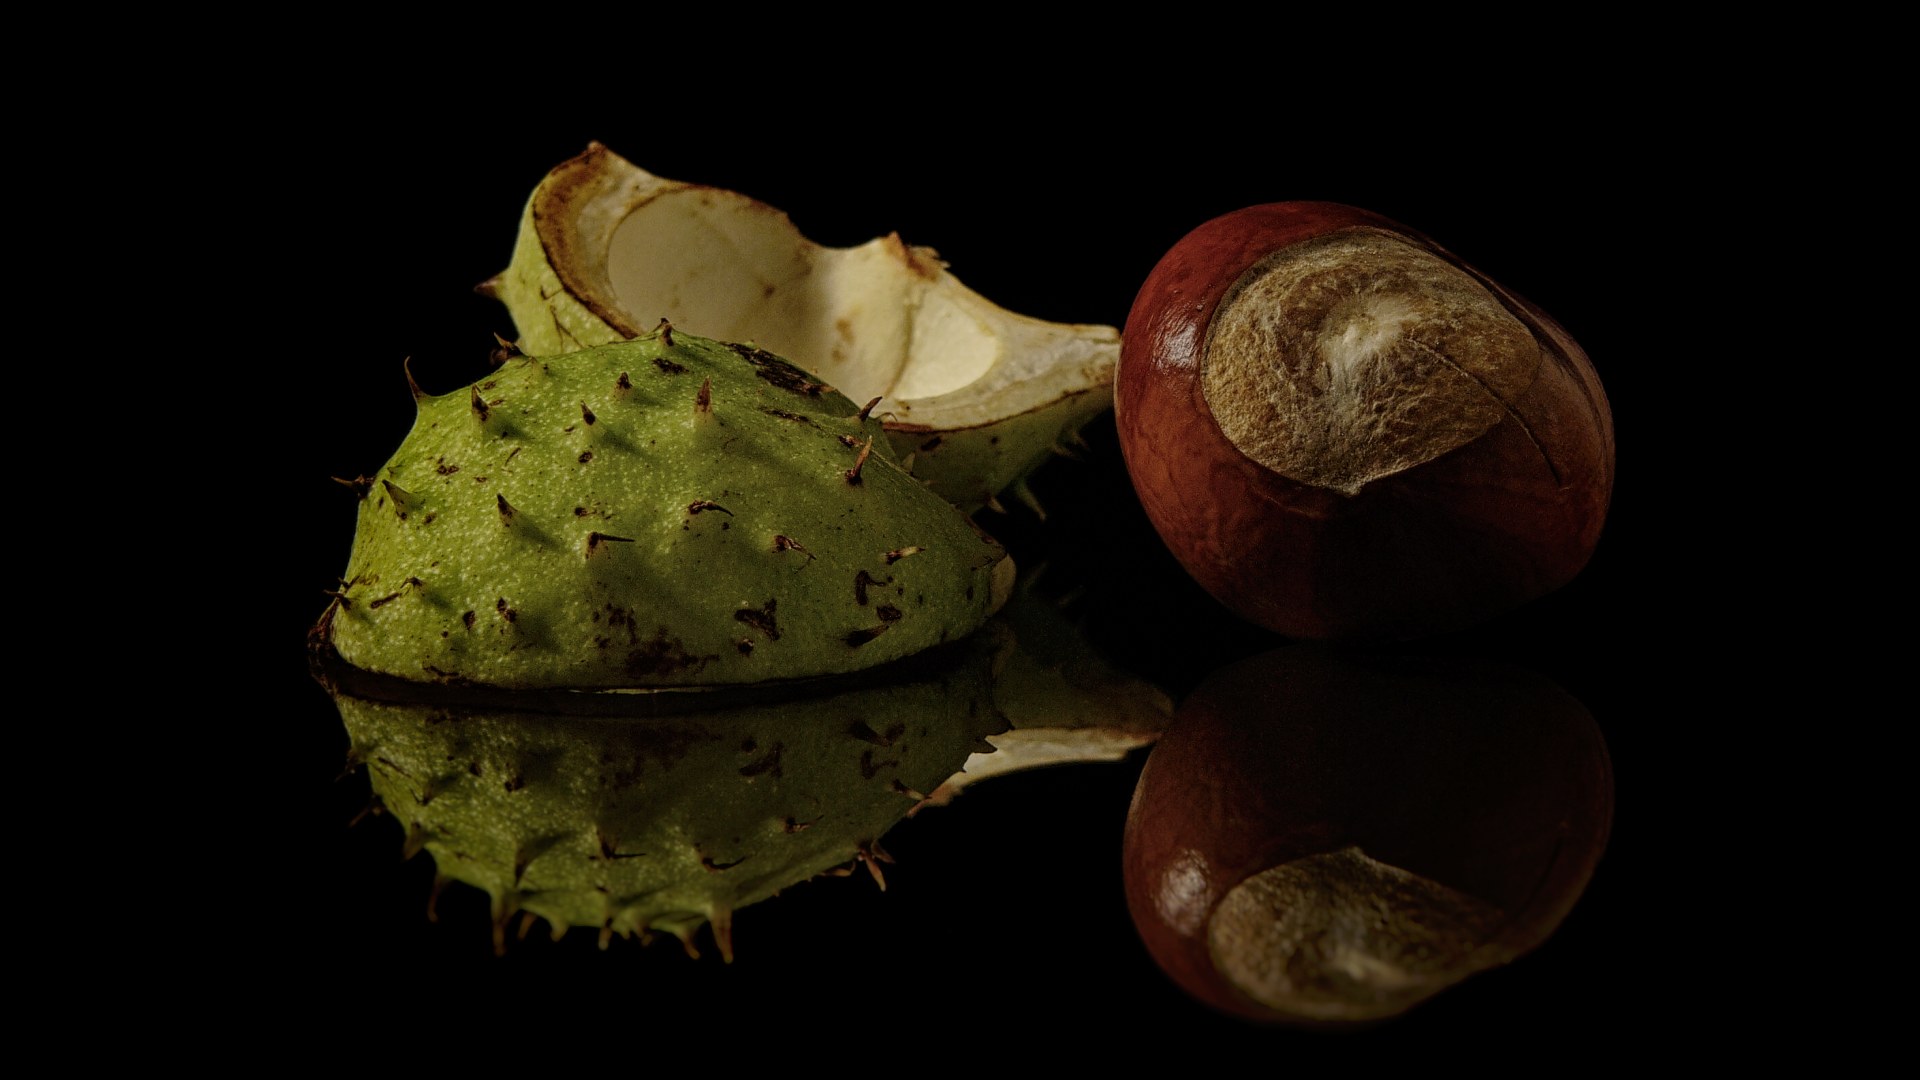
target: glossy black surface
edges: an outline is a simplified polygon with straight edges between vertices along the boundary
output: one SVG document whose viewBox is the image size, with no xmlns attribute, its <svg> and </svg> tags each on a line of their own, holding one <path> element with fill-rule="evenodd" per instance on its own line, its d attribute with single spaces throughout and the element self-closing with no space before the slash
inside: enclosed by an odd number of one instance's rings
<svg viewBox="0 0 1920 1080">
<path fill-rule="evenodd" d="M 281 296 L 292 341 L 255 361 L 298 369 L 296 407 L 274 436 L 281 526 L 269 580 L 249 584 L 270 614 L 246 629 L 261 687 L 218 784 L 242 777 L 249 798 L 226 863 L 245 945 L 220 949 L 249 1019 L 310 1034 L 349 1017 L 406 1027 L 412 1017 L 465 1018 L 476 1044 L 511 1027 L 513 1042 L 551 1039 L 568 1019 L 583 1042 L 618 1038 L 740 1050 L 747 1034 L 769 1024 L 803 1031 L 807 1056 L 857 1063 L 872 1031 L 923 1036 L 926 1058 L 969 1053 L 1009 1024 L 1109 1058 L 1138 1045 L 1264 1048 L 1306 1059 L 1378 1046 L 1491 1050 L 1525 1034 L 1575 1048 L 1642 1021 L 1648 1006 L 1650 909 L 1666 900 L 1653 850 L 1669 841 L 1648 797 L 1672 716 L 1645 709 L 1645 671 L 1667 655 L 1646 626 L 1672 617 L 1634 568 L 1660 547 L 1650 536 L 1653 461 L 1642 439 L 1663 389 L 1635 305 L 1643 294 L 1615 246 L 1639 228 L 1641 207 L 1586 194 L 1626 171 L 1597 116 L 1531 152 L 1528 168 L 1436 127 L 1421 145 L 1355 150 L 1194 156 L 1158 130 L 1051 106 L 986 116 L 957 94 L 944 99 L 933 130 L 905 133 L 830 110 L 735 125 L 715 109 L 595 122 L 569 112 L 504 128 L 444 113 L 357 113 L 301 130 L 285 176 L 300 191 L 298 251 L 284 251 L 306 292 Z M 812 882 L 735 917 L 735 964 L 687 960 L 673 943 L 596 950 L 591 936 L 530 941 L 494 959 L 483 897 L 450 890 L 428 923 L 429 861 L 402 862 L 400 831 L 384 818 L 346 827 L 368 797 L 364 778 L 336 780 L 347 739 L 326 693 L 306 679 L 302 637 L 347 561 L 354 497 L 327 478 L 376 470 L 411 422 L 402 358 L 422 385 L 439 393 L 484 373 L 493 333 L 513 334 L 505 309 L 470 290 L 507 263 L 523 202 L 545 171 L 596 138 L 655 173 L 739 190 L 785 209 L 814 240 L 847 246 L 896 230 L 910 243 L 935 246 L 962 281 L 1009 309 L 1056 320 L 1122 323 L 1138 285 L 1166 248 L 1199 222 L 1246 204 L 1292 198 L 1331 199 L 1371 208 L 1426 232 L 1554 315 L 1588 350 L 1612 400 L 1619 442 L 1618 486 L 1608 526 L 1589 568 L 1565 590 L 1473 632 L 1419 644 L 1423 651 L 1482 656 L 1541 672 L 1584 701 L 1605 733 L 1618 781 L 1613 839 L 1587 894 L 1557 935 L 1534 955 L 1458 987 L 1400 1021 L 1351 1037 L 1247 1027 L 1190 1001 L 1156 970 L 1133 932 L 1120 887 L 1119 840 L 1139 761 L 996 779 L 894 830 L 886 894 L 863 877 Z M 1280 643 L 1234 618 L 1187 580 L 1153 534 L 1130 491 L 1109 418 L 1090 426 L 1088 460 L 1052 462 L 1033 485 L 1051 512 L 1044 526 L 1024 509 L 980 519 L 1026 563 L 1049 563 L 1044 587 L 1067 597 L 1110 657 L 1180 697 L 1214 667 Z M 265 1007 L 274 994 L 310 995 L 317 986 L 350 986 L 319 1016 Z M 785 1051 L 758 1048 L 753 1062 L 780 1069 Z"/>
</svg>

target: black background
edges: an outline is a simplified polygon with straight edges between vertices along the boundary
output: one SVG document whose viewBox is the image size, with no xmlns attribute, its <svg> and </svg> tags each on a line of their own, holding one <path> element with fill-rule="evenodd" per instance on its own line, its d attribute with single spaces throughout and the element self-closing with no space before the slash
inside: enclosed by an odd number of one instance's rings
<svg viewBox="0 0 1920 1080">
<path fill-rule="evenodd" d="M 818 1038 L 813 1052 L 861 1068 L 862 1045 L 879 1034 L 925 1036 L 929 1054 L 965 1053 L 1029 1032 L 1062 1054 L 1241 1045 L 1309 1059 L 1411 1045 L 1499 1056 L 1522 1035 L 1588 1045 L 1638 1036 L 1678 1004 L 1642 964 L 1670 832 L 1657 807 L 1664 717 L 1642 707 L 1670 629 L 1647 626 L 1655 588 L 1632 569 L 1653 561 L 1656 455 L 1645 440 L 1659 388 L 1642 318 L 1676 270 L 1636 256 L 1657 165 L 1639 145 L 1635 118 L 1597 108 L 1562 111 L 1549 134 L 1435 112 L 1382 122 L 1353 107 L 1225 114 L 1082 91 L 1008 107 L 920 77 L 793 95 L 772 84 L 752 108 L 635 93 L 635 101 L 491 115 L 485 94 L 399 100 L 356 109 L 302 108 L 272 133 L 275 193 L 233 231 L 252 268 L 275 280 L 273 321 L 294 331 L 267 357 L 300 404 L 274 438 L 276 535 L 251 586 L 271 616 L 234 631 L 256 685 L 221 784 L 243 791 L 248 811 L 218 874 L 238 897 L 218 950 L 173 942 L 186 964 L 219 954 L 234 1004 L 250 1020 L 320 1037 L 332 1024 L 458 1025 L 525 1038 L 636 1032 L 713 1053 L 759 1051 L 752 1033 L 771 1023 Z M 1353 1035 L 1268 1030 L 1225 1019 L 1190 1001 L 1158 973 L 1133 932 L 1120 891 L 1119 838 L 1139 761 L 1005 777 L 894 830 L 886 894 L 862 876 L 811 882 L 735 916 L 735 963 L 686 959 L 672 941 L 597 951 L 589 934 L 491 953 L 485 898 L 455 887 L 426 921 L 431 859 L 400 860 L 401 831 L 388 817 L 346 826 L 369 794 L 364 776 L 337 779 L 347 741 L 336 711 L 306 674 L 302 641 L 349 553 L 355 500 L 327 478 L 373 472 L 405 434 L 413 414 L 400 362 L 437 393 L 485 372 L 492 332 L 514 335 L 505 309 L 471 290 L 507 264 L 524 200 L 547 170 L 595 140 L 659 175 L 738 190 L 784 209 L 811 239 L 849 246 L 889 232 L 938 249 L 960 280 L 1007 308 L 1052 320 L 1122 324 L 1136 289 L 1162 253 L 1199 222 L 1248 204 L 1303 197 L 1354 203 L 1413 225 L 1550 312 L 1588 349 L 1612 399 L 1619 449 L 1617 488 L 1607 530 L 1589 568 L 1567 589 L 1477 630 L 1411 648 L 1505 660 L 1550 676 L 1588 705 L 1608 738 L 1619 788 L 1613 840 L 1588 893 L 1554 940 L 1507 968 L 1477 977 L 1398 1021 Z M 1053 588 L 1089 587 L 1075 607 L 1109 656 L 1180 697 L 1216 666 L 1284 643 L 1241 623 L 1190 584 L 1160 546 L 1131 497 L 1108 417 L 1089 428 L 1090 460 L 1052 462 L 1034 484 L 1054 515 L 1044 528 L 1024 509 L 980 519 L 1026 562 L 1049 562 Z"/>
</svg>

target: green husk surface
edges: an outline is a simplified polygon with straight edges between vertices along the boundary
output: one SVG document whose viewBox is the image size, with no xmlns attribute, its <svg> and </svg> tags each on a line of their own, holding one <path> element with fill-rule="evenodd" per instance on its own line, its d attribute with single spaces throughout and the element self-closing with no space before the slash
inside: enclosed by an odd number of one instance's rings
<svg viewBox="0 0 1920 1080">
<path fill-rule="evenodd" d="M 1003 549 L 894 464 L 879 424 L 838 392 L 770 353 L 666 330 L 653 336 L 562 356 L 512 358 L 486 379 L 441 396 L 419 395 L 415 426 L 393 458 L 363 488 L 358 530 L 343 587 L 325 622 L 326 634 L 346 663 L 406 679 L 517 688 L 632 688 L 754 683 L 836 674 L 872 667 L 966 635 L 987 619 L 1012 577 Z"/>
</svg>

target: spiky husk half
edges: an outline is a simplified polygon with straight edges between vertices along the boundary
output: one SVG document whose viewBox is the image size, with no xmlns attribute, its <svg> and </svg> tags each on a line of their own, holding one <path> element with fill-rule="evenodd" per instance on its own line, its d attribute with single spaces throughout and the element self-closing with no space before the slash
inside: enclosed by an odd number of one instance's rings
<svg viewBox="0 0 1920 1080">
<path fill-rule="evenodd" d="M 353 555 L 323 629 L 344 661 L 407 679 L 507 687 L 622 688 L 752 683 L 836 674 L 872 667 L 966 635 L 983 623 L 1010 587 L 1012 566 L 998 544 L 894 464 L 877 422 L 861 407 L 776 356 L 750 346 L 722 344 L 665 328 L 645 339 L 554 357 L 515 356 L 487 378 L 446 395 L 417 394 L 417 419 L 400 450 L 363 490 Z"/>
<path fill-rule="evenodd" d="M 959 283 L 931 248 L 908 246 L 895 234 L 847 250 L 823 247 L 805 238 L 782 212 L 741 194 L 656 177 L 597 144 L 549 173 L 527 203 L 511 266 L 491 284 L 519 327 L 521 348 L 540 356 L 635 337 L 663 316 L 700 334 L 732 340 L 752 340 L 795 361 L 860 401 L 881 395 L 886 432 L 897 453 L 930 488 L 966 510 L 978 507 L 1043 463 L 1055 448 L 1071 444 L 1080 426 L 1110 407 L 1120 339 L 1114 327 L 1052 323 L 1006 311 Z"/>
</svg>

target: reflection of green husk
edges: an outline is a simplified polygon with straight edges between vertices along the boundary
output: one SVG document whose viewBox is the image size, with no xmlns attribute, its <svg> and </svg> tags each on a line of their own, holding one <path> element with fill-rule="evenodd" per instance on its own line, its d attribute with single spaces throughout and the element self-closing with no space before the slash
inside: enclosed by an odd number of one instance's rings
<svg viewBox="0 0 1920 1080">
<path fill-rule="evenodd" d="M 407 830 L 408 851 L 428 850 L 442 878 L 472 884 L 493 896 L 498 944 L 515 912 L 545 918 L 558 934 L 571 926 L 598 927 L 603 937 L 669 932 L 689 943 L 702 922 L 711 922 L 721 953 L 731 958 L 731 913 L 801 881 L 861 860 L 879 877 L 877 840 L 1006 725 L 991 701 L 989 669 L 1005 638 L 989 631 L 962 648 L 952 665 L 802 698 L 662 716 L 655 696 L 631 697 L 633 716 L 607 717 L 614 695 L 583 695 L 595 715 L 580 717 L 515 708 L 382 703 L 335 693 L 357 760 L 366 764 L 376 795 Z M 547 695 L 534 706 L 550 711 L 556 699 Z"/>
</svg>

